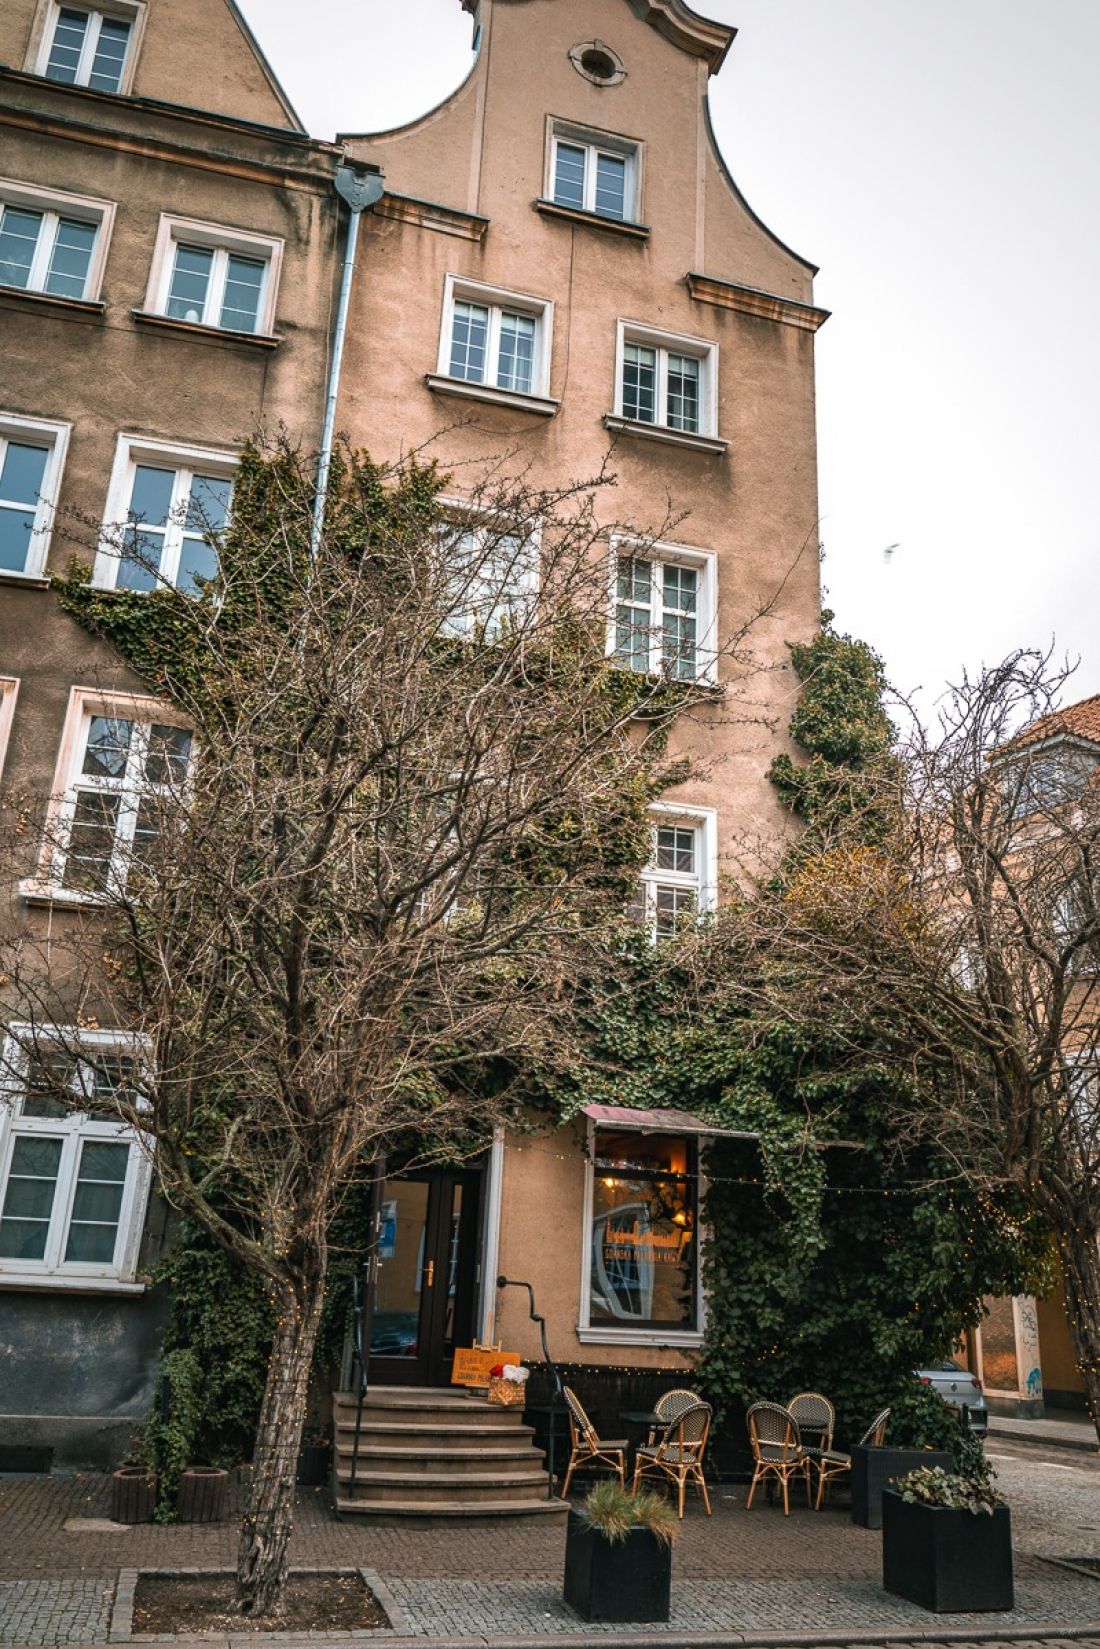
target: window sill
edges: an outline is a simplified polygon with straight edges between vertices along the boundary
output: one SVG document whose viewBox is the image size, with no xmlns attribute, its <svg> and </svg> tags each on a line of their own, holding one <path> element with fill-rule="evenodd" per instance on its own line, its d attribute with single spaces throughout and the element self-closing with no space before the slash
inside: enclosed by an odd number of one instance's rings
<svg viewBox="0 0 1100 1649">
<path fill-rule="evenodd" d="M 650 226 L 632 221 L 615 219 L 582 209 L 564 206 L 545 198 L 540 198 L 534 202 L 534 207 L 541 215 L 593 228 L 636 241 L 646 242 L 650 235 Z"/>
<path fill-rule="evenodd" d="M 10 300 L 21 306 L 38 307 L 62 316 L 95 321 L 103 319 L 106 309 L 106 302 L 95 300 L 79 300 L 0 284 L 0 300 Z"/>
<path fill-rule="evenodd" d="M 666 688 L 676 689 L 687 698 L 704 702 L 725 698 L 726 687 L 707 674 L 688 679 L 661 672 L 634 670 L 619 661 L 613 652 L 609 652 L 608 657 L 610 663 L 635 680 L 653 689 Z"/>
<path fill-rule="evenodd" d="M 511 391 L 437 374 L 427 374 L 424 381 L 432 392 L 533 413 L 543 417 L 553 417 L 560 408 L 560 400 Z"/>
<path fill-rule="evenodd" d="M 282 336 L 247 332 L 176 319 L 145 310 L 136 309 L 131 311 L 132 319 L 141 326 L 193 338 L 197 341 L 236 347 L 242 345 L 264 351 L 274 351 L 283 341 Z"/>
<path fill-rule="evenodd" d="M 27 1291 L 58 1290 L 73 1293 L 111 1294 L 121 1296 L 143 1295 L 147 1290 L 147 1283 L 140 1281 L 126 1282 L 113 1278 L 87 1277 L 57 1273 L 8 1272 L 0 1267 L 0 1290 Z"/>
<path fill-rule="evenodd" d="M 4 570 L 0 570 L 0 582 L 7 585 L 31 589 L 44 590 L 50 588 L 50 579 L 44 575 L 34 575 Z"/>
<path fill-rule="evenodd" d="M 698 1348 L 703 1344 L 704 1336 L 703 1331 L 688 1331 L 632 1329 L 592 1328 L 577 1327 L 576 1332 L 579 1343 L 598 1345 L 650 1346 L 656 1348 Z"/>
<path fill-rule="evenodd" d="M 685 448 L 699 452 L 717 455 L 725 454 L 730 442 L 722 438 L 674 430 L 664 426 L 644 423 L 626 418 L 620 415 L 608 413 L 604 417 L 604 424 L 607 429 L 615 433 Z"/>
<path fill-rule="evenodd" d="M 104 903 L 104 896 L 97 893 L 69 889 L 37 879 L 27 879 L 18 883 L 18 894 L 26 904 L 34 906 L 47 906 L 57 909 L 68 909 L 75 910 L 93 907 Z"/>
</svg>

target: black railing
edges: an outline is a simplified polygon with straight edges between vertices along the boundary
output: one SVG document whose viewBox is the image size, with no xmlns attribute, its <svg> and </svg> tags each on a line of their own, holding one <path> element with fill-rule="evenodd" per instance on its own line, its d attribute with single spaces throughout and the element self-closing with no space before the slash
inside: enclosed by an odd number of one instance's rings
<svg viewBox="0 0 1100 1649">
<path fill-rule="evenodd" d="M 373 1334 L 374 1288 L 377 1276 L 380 1227 L 381 1199 L 387 1163 L 383 1157 L 372 1165 L 368 1247 L 363 1266 L 362 1285 L 357 1274 L 352 1276 L 352 1327 L 355 1369 L 356 1415 L 348 1497 L 353 1498 L 360 1454 L 363 1410 L 368 1388 L 370 1349 Z"/>
<path fill-rule="evenodd" d="M 548 1475 L 548 1499 L 554 1496 L 555 1476 L 556 1411 L 559 1399 L 563 1400 L 563 1386 L 558 1368 L 550 1353 L 547 1337 L 545 1317 L 537 1311 L 533 1287 L 529 1282 L 511 1280 L 502 1275 L 497 1278 L 497 1289 L 512 1287 L 526 1289 L 529 1299 L 529 1319 L 539 1326 L 544 1361 L 550 1371 L 551 1377 L 548 1434 L 547 1467 Z"/>
</svg>

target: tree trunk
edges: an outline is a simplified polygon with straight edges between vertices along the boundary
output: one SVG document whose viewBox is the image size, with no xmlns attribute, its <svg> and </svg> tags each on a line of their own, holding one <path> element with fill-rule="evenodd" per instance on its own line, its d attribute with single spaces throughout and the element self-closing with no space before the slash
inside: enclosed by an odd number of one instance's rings
<svg viewBox="0 0 1100 1649">
<path fill-rule="evenodd" d="M 324 1297 L 324 1264 L 300 1279 L 297 1288 L 287 1287 L 282 1294 L 258 1428 L 247 1508 L 240 1532 L 237 1571 L 237 1609 L 249 1617 L 281 1614 L 288 1567 L 288 1545 L 292 1530 L 296 1470 L 307 1406 L 309 1377 Z"/>
<path fill-rule="evenodd" d="M 1088 1411 L 1100 1437 L 1100 1239 L 1095 1232 L 1084 1230 L 1059 1236 L 1058 1242 L 1064 1278 L 1068 1319 L 1078 1367 L 1084 1387 Z"/>
</svg>

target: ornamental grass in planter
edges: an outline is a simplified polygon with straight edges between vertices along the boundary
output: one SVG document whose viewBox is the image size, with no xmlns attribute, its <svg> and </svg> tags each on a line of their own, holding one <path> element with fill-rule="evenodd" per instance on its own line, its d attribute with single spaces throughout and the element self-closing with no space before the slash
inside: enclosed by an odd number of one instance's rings
<svg viewBox="0 0 1100 1649">
<path fill-rule="evenodd" d="M 995 1487 L 993 1472 L 985 1462 L 958 1475 L 933 1466 L 913 1471 L 883 1494 L 883 1578 L 885 1590 L 937 1613 L 1008 1612 L 1014 1607 L 1010 1511 Z"/>
<path fill-rule="evenodd" d="M 567 1534 L 563 1598 L 586 1622 L 663 1623 L 670 1617 L 671 1547 L 678 1530 L 671 1503 L 659 1494 L 644 1491 L 631 1498 L 616 1479 L 599 1483 L 589 1493 L 581 1507 L 570 1512 Z"/>
</svg>

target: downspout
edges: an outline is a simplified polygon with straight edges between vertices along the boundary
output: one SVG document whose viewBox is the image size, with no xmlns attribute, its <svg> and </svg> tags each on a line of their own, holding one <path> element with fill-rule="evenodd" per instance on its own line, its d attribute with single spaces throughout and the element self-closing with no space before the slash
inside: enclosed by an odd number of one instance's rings
<svg viewBox="0 0 1100 1649">
<path fill-rule="evenodd" d="M 350 218 L 344 255 L 327 390 L 310 541 L 310 560 L 315 561 L 319 552 L 324 526 L 339 390 L 350 301 L 362 212 L 376 204 L 384 192 L 384 177 L 380 170 L 358 170 L 347 164 L 339 166 L 334 180 L 336 191 L 349 207 Z"/>
</svg>

